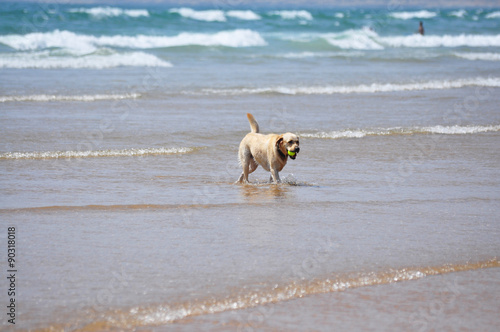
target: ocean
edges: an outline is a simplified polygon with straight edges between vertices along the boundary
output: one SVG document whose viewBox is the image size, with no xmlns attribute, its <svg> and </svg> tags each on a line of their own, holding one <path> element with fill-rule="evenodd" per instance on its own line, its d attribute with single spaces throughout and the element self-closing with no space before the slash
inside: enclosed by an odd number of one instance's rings
<svg viewBox="0 0 500 332">
<path fill-rule="evenodd" d="M 387 331 L 468 330 L 497 331 L 500 289 L 500 8 L 400 8 L 394 4 L 379 8 L 300 8 L 242 7 L 240 2 L 222 2 L 209 8 L 141 4 L 121 6 L 1 2 L 0 7 L 0 201 L 2 330 L 39 331 L 282 331 L 380 330 Z M 269 174 L 260 167 L 250 175 L 250 185 L 234 184 L 242 171 L 237 159 L 239 142 L 251 130 L 245 113 L 253 113 L 263 133 L 295 132 L 300 138 L 300 152 L 280 173 L 283 184 L 268 184 Z M 423 36 L 417 33 L 420 20 L 426 32 Z"/>
</svg>

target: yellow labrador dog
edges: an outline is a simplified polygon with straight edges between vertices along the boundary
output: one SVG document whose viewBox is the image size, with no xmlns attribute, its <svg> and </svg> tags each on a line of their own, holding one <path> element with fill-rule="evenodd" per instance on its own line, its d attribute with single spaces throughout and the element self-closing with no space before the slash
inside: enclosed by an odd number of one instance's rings
<svg viewBox="0 0 500 332">
<path fill-rule="evenodd" d="M 242 183 L 248 183 L 248 175 L 257 169 L 259 164 L 267 171 L 271 172 L 270 182 L 280 183 L 279 172 L 283 169 L 287 162 L 288 158 L 295 159 L 300 150 L 299 145 L 299 139 L 294 133 L 276 134 L 271 134 L 265 135 L 259 133 L 259 126 L 252 114 L 246 113 L 251 127 L 251 132 L 246 135 L 241 142 L 239 148 L 239 160 L 242 167 L 243 171 L 237 182 Z"/>
</svg>

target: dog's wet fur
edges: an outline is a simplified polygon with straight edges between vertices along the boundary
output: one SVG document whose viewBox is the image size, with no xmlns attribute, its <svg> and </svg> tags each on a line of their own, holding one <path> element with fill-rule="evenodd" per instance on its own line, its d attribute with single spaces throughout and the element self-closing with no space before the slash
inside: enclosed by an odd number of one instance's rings
<svg viewBox="0 0 500 332">
<path fill-rule="evenodd" d="M 251 113 L 246 113 L 251 127 L 251 132 L 246 135 L 241 142 L 239 148 L 239 160 L 243 169 L 242 173 L 237 182 L 238 183 L 249 183 L 248 175 L 256 170 L 259 165 L 266 170 L 270 172 L 270 182 L 281 183 L 279 172 L 283 169 L 287 162 L 289 157 L 295 159 L 300 150 L 298 136 L 289 132 L 282 134 L 270 134 L 266 135 L 259 133 L 259 125 Z M 288 154 L 289 151 L 295 154 L 292 156 Z"/>
</svg>

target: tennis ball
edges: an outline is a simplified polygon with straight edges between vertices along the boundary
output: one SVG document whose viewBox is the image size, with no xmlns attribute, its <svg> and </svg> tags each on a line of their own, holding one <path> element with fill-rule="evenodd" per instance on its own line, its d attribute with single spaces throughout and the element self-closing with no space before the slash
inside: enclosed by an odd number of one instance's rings
<svg viewBox="0 0 500 332">
<path fill-rule="evenodd" d="M 292 156 L 292 157 L 296 155 L 296 153 L 291 151 L 288 151 L 288 155 Z"/>
</svg>

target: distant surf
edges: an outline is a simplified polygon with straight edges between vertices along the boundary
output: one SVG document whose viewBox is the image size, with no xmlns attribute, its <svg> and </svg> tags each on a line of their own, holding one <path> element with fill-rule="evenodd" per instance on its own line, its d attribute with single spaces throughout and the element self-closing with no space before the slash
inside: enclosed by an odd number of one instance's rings
<svg viewBox="0 0 500 332">
<path fill-rule="evenodd" d="M 83 13 L 98 18 L 105 17 L 128 16 L 136 18 L 137 17 L 149 17 L 149 12 L 145 9 L 125 9 L 114 7 L 108 7 L 77 8 L 73 8 L 68 10 L 68 12 L 73 13 Z"/>
<path fill-rule="evenodd" d="M 214 57 L 214 48 L 219 52 L 216 57 L 229 57 L 222 62 L 249 58 L 270 59 L 278 57 L 296 62 L 301 59 L 319 60 L 327 58 L 360 59 L 368 61 L 391 60 L 395 58 L 402 61 L 421 61 L 438 59 L 497 61 L 496 52 L 500 45 L 500 34 L 492 25 L 499 16 L 500 11 L 472 9 L 438 10 L 400 10 L 380 12 L 367 10 L 340 11 L 336 10 L 290 9 L 272 10 L 261 8 L 204 9 L 187 7 L 163 8 L 122 8 L 118 6 L 88 6 L 61 5 L 46 13 L 52 23 L 42 28 L 34 24 L 24 24 L 22 29 L 9 29 L 14 20 L 38 17 L 36 8 L 24 9 L 20 6 L 6 6 L 0 17 L 6 24 L 0 27 L 0 69 L 90 69 L 103 70 L 120 67 L 172 67 L 189 56 L 196 57 L 200 52 Z M 444 20 L 440 29 L 427 28 L 425 37 L 414 33 L 419 20 L 433 21 Z M 494 55 L 463 55 L 472 51 L 466 48 L 479 48 L 481 53 Z M 463 28 L 461 24 L 468 24 L 472 21 L 477 22 L 478 28 Z M 242 47 L 246 50 L 232 58 Z M 416 54 L 415 49 L 427 50 Z M 352 51 L 357 53 L 340 53 Z"/>
<path fill-rule="evenodd" d="M 41 33 L 37 32 L 24 35 L 8 35 L 0 36 L 0 42 L 17 50 L 38 50 L 50 48 L 59 48 L 71 50 L 80 54 L 85 54 L 94 52 L 100 47 L 118 47 L 142 49 L 187 46 L 191 45 L 206 46 L 244 47 L 255 46 L 264 46 L 268 43 L 257 32 L 246 29 L 237 29 L 235 30 L 220 31 L 215 33 L 197 33 L 185 32 L 172 36 L 159 36 L 137 35 L 132 36 L 122 35 L 103 35 L 99 36 L 80 34 L 64 30 L 57 30 Z"/>
<path fill-rule="evenodd" d="M 419 11 L 415 11 L 409 12 L 411 11 L 398 12 L 394 12 L 389 14 L 389 17 L 390 16 L 397 19 L 407 20 L 417 18 L 419 19 L 432 18 L 437 16 L 437 13 L 426 10 L 421 10 Z"/>
<path fill-rule="evenodd" d="M 336 130 L 327 132 L 323 131 L 313 132 L 308 132 L 300 133 L 300 136 L 306 138 L 329 139 L 363 138 L 369 136 L 387 136 L 392 135 L 396 136 L 403 135 L 426 134 L 434 134 L 457 135 L 473 134 L 491 132 L 496 132 L 500 131 L 500 125 L 471 125 L 465 126 L 455 125 L 451 126 L 435 125 L 436 126 L 414 127 L 399 127 L 385 128 L 363 129 L 354 129 Z"/>
<path fill-rule="evenodd" d="M 299 86 L 295 87 L 287 86 L 281 86 L 257 88 L 212 89 L 202 89 L 201 94 L 230 95 L 259 94 L 307 95 L 334 94 L 371 93 L 410 91 L 451 89 L 475 86 L 492 87 L 500 87 L 500 78 L 490 78 L 478 77 L 476 78 L 450 80 L 439 80 L 422 82 L 408 83 L 378 83 L 354 85 L 335 85 L 313 86 Z"/>
<path fill-rule="evenodd" d="M 282 40 L 288 40 L 304 45 L 325 41 L 330 45 L 340 49 L 369 50 L 382 50 L 388 48 L 438 48 L 443 47 L 447 48 L 466 47 L 500 47 L 500 34 L 484 34 L 480 35 L 472 34 L 446 34 L 442 35 L 430 34 L 424 37 L 418 34 L 381 36 L 375 31 L 368 28 L 360 29 L 349 29 L 338 32 L 316 33 L 283 34 L 279 36 Z"/>
<path fill-rule="evenodd" d="M 184 8 L 178 8 L 170 9 L 168 12 L 178 14 L 184 18 L 196 20 L 200 21 L 213 22 L 226 22 L 228 17 L 243 20 L 260 20 L 261 16 L 250 10 L 231 10 L 227 11 L 219 10 L 196 10 L 189 8 L 182 7 Z"/>
</svg>

